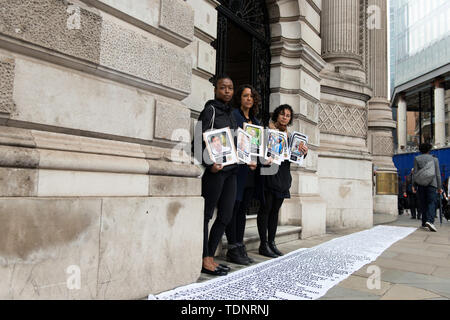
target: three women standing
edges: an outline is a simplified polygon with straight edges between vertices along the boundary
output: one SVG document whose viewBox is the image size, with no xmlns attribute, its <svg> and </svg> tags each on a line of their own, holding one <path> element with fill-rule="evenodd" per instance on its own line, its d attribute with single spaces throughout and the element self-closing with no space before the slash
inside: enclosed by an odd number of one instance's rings
<svg viewBox="0 0 450 320">
<path fill-rule="evenodd" d="M 246 212 L 258 186 L 263 189 L 259 198 L 263 200 L 257 220 L 259 236 L 261 241 L 259 253 L 265 256 L 274 257 L 283 255 L 275 246 L 275 238 L 278 220 L 278 212 L 285 198 L 290 198 L 289 190 L 291 185 L 290 164 L 288 160 L 284 161 L 274 175 L 261 176 L 256 161 L 249 164 L 223 166 L 212 162 L 203 151 L 201 162 L 206 167 L 202 180 L 202 195 L 205 199 L 204 216 L 204 232 L 202 272 L 213 275 L 226 275 L 230 269 L 228 266 L 219 264 L 214 261 L 214 255 L 225 229 L 229 245 L 227 253 L 227 260 L 236 263 L 246 265 L 254 261 L 247 254 L 243 241 L 246 219 Z M 210 129 L 220 129 L 228 127 L 233 131 L 247 123 L 255 125 L 261 125 L 256 118 L 260 101 L 259 95 L 251 85 L 245 85 L 240 87 L 235 97 L 235 105 L 240 106 L 233 111 L 230 103 L 233 97 L 234 89 L 232 80 L 227 76 L 219 76 L 215 85 L 215 99 L 207 102 L 199 117 L 202 133 Z M 269 128 L 287 132 L 287 126 L 292 123 L 293 115 L 292 108 L 288 105 L 284 105 L 277 108 L 274 113 Z M 218 210 L 216 219 L 209 233 L 208 228 L 209 222 L 212 218 L 216 205 Z M 308 149 L 305 145 L 303 150 L 306 154 Z M 204 152 L 205 146 L 203 141 L 202 149 Z"/>
</svg>

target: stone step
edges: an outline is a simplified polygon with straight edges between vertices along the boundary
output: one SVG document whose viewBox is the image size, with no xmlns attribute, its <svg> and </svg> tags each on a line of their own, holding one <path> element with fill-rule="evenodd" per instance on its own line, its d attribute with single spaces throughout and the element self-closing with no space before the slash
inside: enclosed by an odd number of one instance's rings
<svg viewBox="0 0 450 320">
<path fill-rule="evenodd" d="M 298 240 L 300 239 L 301 231 L 302 228 L 299 226 L 293 226 L 286 225 L 282 226 L 278 226 L 277 233 L 275 241 L 277 245 L 280 244 Z M 247 226 L 245 232 L 244 238 L 244 242 L 248 251 L 254 250 L 258 250 L 260 243 L 259 234 L 256 226 Z M 222 257 L 226 255 L 227 241 L 225 235 L 222 240 L 220 253 Z"/>
<path fill-rule="evenodd" d="M 246 229 L 249 228 L 258 226 L 257 225 L 257 216 L 256 214 L 254 215 L 247 215 L 246 222 Z"/>
</svg>

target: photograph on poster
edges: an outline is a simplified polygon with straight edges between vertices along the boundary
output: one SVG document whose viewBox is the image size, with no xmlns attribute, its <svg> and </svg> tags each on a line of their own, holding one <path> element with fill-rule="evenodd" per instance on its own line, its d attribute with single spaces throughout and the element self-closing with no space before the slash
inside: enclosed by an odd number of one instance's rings
<svg viewBox="0 0 450 320">
<path fill-rule="evenodd" d="M 308 142 L 308 136 L 298 132 L 293 132 L 292 136 L 291 137 L 291 142 L 289 148 L 290 152 L 290 156 L 289 161 L 295 163 L 296 163 L 301 166 L 303 162 L 305 155 L 303 151 L 301 150 L 303 146 L 307 146 Z"/>
<path fill-rule="evenodd" d="M 251 155 L 254 156 L 261 156 L 261 158 L 264 154 L 264 129 L 262 126 L 258 126 L 246 123 L 244 123 L 244 129 L 251 137 Z"/>
<path fill-rule="evenodd" d="M 251 138 L 250 134 L 246 133 L 243 129 L 239 128 L 237 134 L 237 157 L 239 161 L 248 164 L 251 162 Z"/>
<path fill-rule="evenodd" d="M 228 128 L 221 129 L 215 130 L 203 133 L 203 137 L 211 160 L 216 163 L 225 166 L 237 163 L 236 150 L 233 141 L 230 129 Z"/>
<path fill-rule="evenodd" d="M 286 133 L 275 130 L 267 129 L 267 142 L 265 156 L 266 161 L 272 157 L 272 162 L 280 165 L 283 160 L 284 162 L 284 158 L 286 151 L 283 149 L 287 149 L 286 141 L 288 141 Z"/>
</svg>

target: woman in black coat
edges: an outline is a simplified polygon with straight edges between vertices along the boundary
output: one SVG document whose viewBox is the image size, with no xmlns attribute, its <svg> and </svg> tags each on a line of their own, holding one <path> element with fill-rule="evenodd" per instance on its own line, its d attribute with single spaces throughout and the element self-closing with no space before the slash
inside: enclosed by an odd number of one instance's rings
<svg viewBox="0 0 450 320">
<path fill-rule="evenodd" d="M 292 180 L 290 169 L 290 164 L 289 160 L 285 160 L 281 164 L 275 174 L 263 176 L 263 195 L 264 203 L 258 214 L 257 220 L 258 230 L 260 241 L 259 253 L 264 256 L 275 258 L 283 255 L 276 246 L 275 239 L 277 228 L 279 211 L 285 199 L 290 198 L 290 194 L 289 190 L 291 186 Z M 288 105 L 280 105 L 274 112 L 271 119 L 272 120 L 269 124 L 269 129 L 275 129 L 288 134 L 288 138 L 290 141 L 290 136 L 286 128 L 292 124 L 294 115 L 292 107 Z M 303 145 L 302 150 L 306 156 L 308 150 L 307 146 Z M 275 163 L 271 165 L 277 166 Z"/>
<path fill-rule="evenodd" d="M 247 254 L 245 246 L 243 242 L 246 222 L 246 212 L 254 195 L 255 185 L 255 170 L 257 167 L 256 161 L 249 165 L 240 163 L 237 175 L 237 192 L 236 199 L 234 206 L 232 219 L 226 229 L 226 233 L 228 244 L 227 257 L 227 261 L 242 265 L 247 265 L 254 261 Z M 238 127 L 244 129 L 244 123 L 256 125 L 261 125 L 256 118 L 259 109 L 260 101 L 260 97 L 257 91 L 250 85 L 246 84 L 239 87 L 234 97 L 233 104 L 235 108 L 233 114 L 237 122 Z"/>
<path fill-rule="evenodd" d="M 230 104 L 234 91 L 233 83 L 229 76 L 218 76 L 215 86 L 215 99 L 207 102 L 199 117 L 194 142 L 202 141 L 202 154 L 199 160 L 199 155 L 195 154 L 196 158 L 203 164 L 206 169 L 202 177 L 202 195 L 205 201 L 204 212 L 204 231 L 203 254 L 202 273 L 224 276 L 230 270 L 229 266 L 217 264 L 214 260 L 214 255 L 219 243 L 232 216 L 234 203 L 236 196 L 236 175 L 238 167 L 236 164 L 223 167 L 221 164 L 213 163 L 205 151 L 205 143 L 198 132 L 201 125 L 201 133 L 212 129 L 220 129 L 228 127 L 232 131 L 237 129 L 237 125 L 232 113 L 232 108 Z M 208 236 L 208 225 L 213 216 L 214 210 L 217 205 L 217 216 Z"/>
</svg>

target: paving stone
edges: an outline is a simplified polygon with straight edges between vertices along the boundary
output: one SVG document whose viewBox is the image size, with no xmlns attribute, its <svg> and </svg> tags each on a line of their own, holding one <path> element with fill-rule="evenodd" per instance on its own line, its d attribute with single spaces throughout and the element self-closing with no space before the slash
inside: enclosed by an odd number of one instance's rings
<svg viewBox="0 0 450 320">
<path fill-rule="evenodd" d="M 450 255 L 450 246 L 446 245 L 433 244 L 426 247 L 428 248 L 425 250 L 429 251 L 446 253 L 446 254 Z"/>
<path fill-rule="evenodd" d="M 435 237 L 431 237 L 427 238 L 425 242 L 428 243 L 435 244 L 450 245 L 450 240 L 448 236 L 447 237 L 441 236 L 433 236 Z"/>
<path fill-rule="evenodd" d="M 379 258 L 372 264 L 388 268 L 413 272 L 426 274 L 430 274 L 434 271 L 436 267 L 432 265 L 429 265 L 421 263 L 409 262 L 397 260 L 395 259 Z"/>
<path fill-rule="evenodd" d="M 424 257 L 444 258 L 448 258 L 449 256 L 448 252 L 443 252 L 443 250 L 439 251 L 432 251 L 420 248 L 415 248 L 400 246 L 396 246 L 398 247 L 393 247 L 389 248 L 387 252 L 403 253 L 406 254 L 420 255 Z"/>
<path fill-rule="evenodd" d="M 439 267 L 431 274 L 434 276 L 444 278 L 449 278 L 450 280 L 450 268 L 446 267 Z"/>
<path fill-rule="evenodd" d="M 380 289 L 369 289 L 368 282 L 368 278 L 364 277 L 356 276 L 352 275 L 338 284 L 339 287 L 360 291 L 375 295 L 381 296 L 385 294 L 390 288 L 391 287 L 391 283 L 383 281 L 380 282 Z"/>
<path fill-rule="evenodd" d="M 380 298 L 379 296 L 365 292 L 357 290 L 350 289 L 338 286 L 334 286 L 336 287 L 331 288 L 324 296 L 317 300 L 379 300 Z"/>
<path fill-rule="evenodd" d="M 441 267 L 450 267 L 450 259 L 448 258 L 441 258 L 419 255 L 415 254 L 401 253 L 396 258 L 396 259 L 404 261 L 421 263 L 426 264 L 433 265 Z"/>
<path fill-rule="evenodd" d="M 381 277 L 383 281 L 399 284 L 410 285 L 408 286 L 424 289 L 435 293 L 445 297 L 450 298 L 450 279 L 430 275 L 426 275 L 417 273 L 400 271 L 396 270 L 390 270 L 383 273 Z"/>
<path fill-rule="evenodd" d="M 441 298 L 441 296 L 426 290 L 416 288 L 409 286 L 397 284 L 392 286 L 388 292 L 380 299 L 383 300 L 419 300 L 424 299 Z"/>
<path fill-rule="evenodd" d="M 400 253 L 390 251 L 386 251 L 378 257 L 383 258 L 394 258 L 398 256 L 399 254 Z"/>
</svg>

